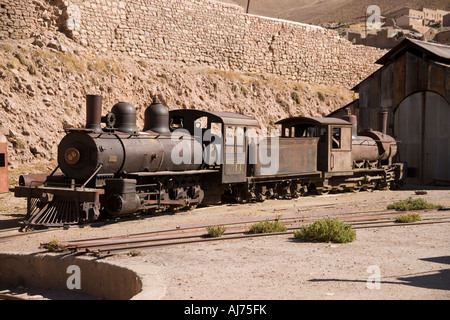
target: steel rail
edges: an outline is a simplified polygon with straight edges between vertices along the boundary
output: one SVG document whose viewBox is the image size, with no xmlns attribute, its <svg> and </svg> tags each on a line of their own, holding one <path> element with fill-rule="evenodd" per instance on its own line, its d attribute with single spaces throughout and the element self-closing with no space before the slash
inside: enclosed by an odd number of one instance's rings
<svg viewBox="0 0 450 320">
<path fill-rule="evenodd" d="M 21 233 L 20 228 L 16 228 L 15 230 L 9 230 L 12 231 L 16 231 L 19 233 L 8 235 L 6 235 L 0 236 L 0 242 L 4 241 L 8 239 L 17 237 L 26 236 L 34 234 L 52 231 L 59 229 L 62 229 L 60 228 L 53 228 L 47 229 L 37 230 L 22 232 Z"/>
<path fill-rule="evenodd" d="M 224 240 L 229 240 L 238 239 L 259 237 L 279 235 L 283 235 L 293 233 L 289 231 L 284 232 L 271 233 L 249 234 L 241 234 L 228 236 L 224 237 L 206 238 L 174 242 L 150 244 L 124 245 L 113 246 L 105 248 L 92 248 L 86 251 L 101 256 L 105 254 L 109 255 L 113 252 L 117 253 L 120 252 L 133 250 L 137 249 L 168 246 L 174 245 L 195 243 L 202 242 L 208 242 Z"/>
<path fill-rule="evenodd" d="M 175 238 L 180 234 L 192 233 L 188 237 L 205 235 L 204 228 L 213 225 L 229 226 L 244 225 L 255 222 L 278 220 L 278 218 L 254 218 L 256 219 L 232 221 L 216 224 L 209 224 L 193 225 L 184 228 L 170 229 L 133 234 L 96 238 L 63 241 L 59 244 L 68 248 L 78 247 L 80 248 L 92 246 L 98 244 L 111 243 L 143 242 L 141 241 L 149 240 L 153 237 L 152 241 L 161 240 L 167 240 Z M 357 215 L 337 215 L 344 222 L 358 221 L 377 220 L 385 218 L 385 217 L 390 218 L 399 216 L 397 211 L 381 211 L 377 213 L 368 215 L 366 213 Z M 284 218 L 279 220 L 283 221 L 291 220 L 290 225 L 296 221 L 303 222 L 311 222 L 316 220 L 321 217 L 330 215 L 321 215 L 299 216 L 297 215 Z M 161 235 L 175 233 L 175 237 L 165 238 L 157 237 Z M 422 212 L 422 215 L 430 214 L 434 214 L 435 210 L 430 212 Z M 181 238 L 186 236 L 180 235 Z M 354 219 L 359 217 L 361 219 Z"/>
<path fill-rule="evenodd" d="M 354 226 L 354 229 L 375 228 L 382 227 L 394 227 L 419 225 L 434 224 L 445 223 L 449 223 L 450 219 L 444 220 L 439 219 L 435 218 L 437 219 L 429 219 L 421 221 L 416 222 L 404 223 L 400 223 L 393 221 L 389 223 L 383 222 L 379 223 L 375 223 L 371 225 L 358 225 Z M 438 220 L 436 221 L 427 221 L 429 220 Z"/>
<path fill-rule="evenodd" d="M 129 242 L 137 237 L 138 241 L 142 241 L 143 236 L 146 240 L 150 237 L 154 237 L 165 234 L 176 233 L 176 234 L 183 233 L 192 233 L 196 231 L 204 235 L 204 229 L 211 226 L 217 225 L 229 227 L 235 225 L 247 225 L 251 223 L 255 223 L 265 221 L 274 221 L 279 220 L 285 222 L 290 220 L 299 221 L 313 221 L 325 216 L 332 216 L 327 214 L 311 215 L 306 216 L 305 215 L 296 215 L 278 218 L 270 217 L 257 218 L 242 220 L 225 221 L 218 223 L 211 223 L 188 225 L 174 229 L 169 229 L 139 233 L 115 236 L 70 240 L 66 240 L 58 244 L 64 246 L 70 249 L 72 246 L 83 247 L 87 247 L 91 245 L 100 244 L 104 242 L 112 243 Z M 395 211 L 378 211 L 371 211 L 361 214 L 360 211 L 352 212 L 344 212 L 347 214 L 353 214 L 357 213 L 364 217 L 369 217 L 366 213 L 395 213 Z M 340 217 L 345 217 L 341 213 L 336 215 Z"/>
<path fill-rule="evenodd" d="M 101 248 L 91 248 L 86 250 L 87 253 L 91 253 L 99 257 L 103 257 L 118 253 L 140 249 L 145 249 L 163 247 L 175 245 L 180 245 L 205 242 L 218 241 L 233 240 L 268 236 L 272 236 L 292 234 L 298 227 L 288 231 L 272 233 L 249 234 L 233 235 L 224 237 L 210 238 L 206 238 L 174 242 L 156 243 L 149 243 L 125 245 L 118 245 Z M 388 223 L 384 222 L 378 223 L 374 223 L 371 225 L 359 225 L 351 226 L 355 229 L 375 228 L 382 227 L 392 227 L 418 225 L 442 223 L 450 223 L 450 220 L 442 220 L 438 221 L 428 221 L 409 223 L 398 223 L 392 222 Z"/>
<path fill-rule="evenodd" d="M 19 231 L 20 229 L 20 227 L 14 227 L 12 228 L 0 229 L 0 233 L 7 232 L 15 231 Z"/>
<path fill-rule="evenodd" d="M 100 256 L 105 254 L 109 254 L 138 249 L 167 246 L 192 243 L 247 238 L 273 235 L 290 234 L 295 230 L 315 220 L 305 219 L 296 219 L 299 221 L 292 221 L 286 229 L 291 231 L 274 233 L 252 234 L 244 233 L 248 230 L 244 227 L 233 226 L 236 230 L 226 232 L 223 237 L 213 238 L 205 238 L 204 229 L 202 233 L 198 232 L 193 234 L 175 235 L 168 237 L 140 237 L 128 238 L 125 236 L 121 236 L 109 241 L 93 243 L 88 243 L 81 241 L 80 243 L 72 242 L 71 250 L 78 252 L 93 253 Z M 398 212 L 391 212 L 387 218 L 386 214 L 377 216 L 375 215 L 366 216 L 367 220 L 358 220 L 354 221 L 342 219 L 343 222 L 348 222 L 355 229 L 396 226 L 402 226 L 440 223 L 446 223 L 450 222 L 446 215 L 431 216 L 437 212 L 430 212 L 430 216 L 424 218 L 424 221 L 411 223 L 398 223 L 393 219 L 398 216 Z M 170 231 L 180 231 L 177 228 Z"/>
<path fill-rule="evenodd" d="M 149 245 L 144 245 L 144 247 L 154 247 L 177 244 L 191 243 L 195 242 L 214 241 L 205 239 L 206 234 L 202 233 L 203 234 L 197 234 L 177 236 L 170 237 L 149 239 L 147 238 L 135 239 L 124 241 L 108 242 L 93 244 L 86 244 L 78 245 L 72 248 L 76 252 L 99 252 L 104 251 L 100 248 L 106 248 L 105 250 L 114 250 L 115 246 L 119 247 L 122 245 L 128 250 L 132 248 L 136 248 L 141 246 L 135 246 L 135 244 L 144 243 L 149 243 Z M 380 221 L 368 221 L 351 223 L 352 227 L 356 229 L 379 227 L 398 226 L 404 225 L 406 224 L 400 224 L 391 219 L 384 219 Z M 244 228 L 240 228 L 242 229 L 224 233 L 225 237 L 221 238 L 212 238 L 218 240 L 223 240 L 227 238 L 231 238 L 231 235 L 245 234 L 247 230 Z M 424 224 L 450 222 L 450 220 L 428 221 L 429 220 L 433 220 L 442 219 L 442 217 L 435 218 L 431 218 L 426 221 L 415 223 L 409 223 L 406 225 Z M 297 230 L 302 226 L 308 224 L 307 222 L 304 222 L 286 227 L 287 230 Z M 152 242 L 171 241 L 173 240 L 182 240 L 182 241 L 170 243 L 168 242 L 154 244 L 150 245 Z M 253 237 L 259 234 L 248 234 L 247 232 L 246 237 Z M 279 233 L 268 233 L 265 235 L 286 234 L 281 232 Z M 197 240 L 187 241 L 184 239 L 192 239 L 194 238 L 200 238 Z"/>
</svg>

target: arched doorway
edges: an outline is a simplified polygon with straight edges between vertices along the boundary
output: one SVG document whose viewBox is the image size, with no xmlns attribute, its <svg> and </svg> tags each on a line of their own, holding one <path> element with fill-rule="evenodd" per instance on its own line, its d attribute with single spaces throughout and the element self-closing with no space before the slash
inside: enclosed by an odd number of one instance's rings
<svg viewBox="0 0 450 320">
<path fill-rule="evenodd" d="M 409 181 L 428 184 L 436 181 L 450 182 L 450 105 L 444 97 L 437 93 L 429 91 L 421 91 L 413 94 L 404 99 L 395 110 L 393 132 L 398 141 L 399 155 L 401 161 L 406 161 L 408 165 L 408 175 Z"/>
</svg>

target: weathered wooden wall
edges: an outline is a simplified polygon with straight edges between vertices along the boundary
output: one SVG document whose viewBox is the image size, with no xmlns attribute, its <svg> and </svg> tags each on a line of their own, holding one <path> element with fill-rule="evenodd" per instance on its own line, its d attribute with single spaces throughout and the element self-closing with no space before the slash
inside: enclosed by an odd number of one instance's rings
<svg viewBox="0 0 450 320">
<path fill-rule="evenodd" d="M 399 159 L 408 162 L 410 168 L 409 175 L 414 182 L 430 183 L 437 180 L 450 181 L 450 113 L 450 66 L 430 60 L 426 60 L 416 54 L 407 51 L 378 70 L 358 85 L 359 97 L 359 121 L 360 128 L 365 129 L 381 130 L 379 115 L 382 109 L 388 109 L 388 128 L 387 133 L 397 138 L 399 146 Z"/>
</svg>

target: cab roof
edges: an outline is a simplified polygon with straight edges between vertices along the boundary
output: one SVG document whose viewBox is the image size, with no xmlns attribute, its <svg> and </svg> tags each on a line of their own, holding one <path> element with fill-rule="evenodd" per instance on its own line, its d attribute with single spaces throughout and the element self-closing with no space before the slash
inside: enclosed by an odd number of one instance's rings
<svg viewBox="0 0 450 320">
<path fill-rule="evenodd" d="M 279 121 L 275 123 L 287 126 L 291 126 L 297 124 L 303 124 L 326 125 L 346 125 L 351 126 L 351 123 L 342 119 L 338 118 L 328 117 L 289 117 L 291 118 L 286 118 Z"/>
<path fill-rule="evenodd" d="M 180 109 L 176 110 L 173 110 L 169 112 L 171 118 L 175 116 L 182 116 L 185 120 L 185 122 L 192 121 L 192 123 L 197 119 L 202 117 L 206 117 L 212 121 L 221 123 L 225 125 L 237 126 L 254 127 L 259 127 L 259 122 L 255 119 L 249 116 L 241 114 L 229 112 L 207 111 L 192 109 Z"/>
</svg>

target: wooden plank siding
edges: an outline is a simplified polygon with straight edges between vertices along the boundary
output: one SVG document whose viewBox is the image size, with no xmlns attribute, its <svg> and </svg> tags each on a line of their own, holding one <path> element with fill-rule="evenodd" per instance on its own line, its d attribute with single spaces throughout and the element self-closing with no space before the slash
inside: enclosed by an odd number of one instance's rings
<svg viewBox="0 0 450 320">
<path fill-rule="evenodd" d="M 380 111 L 388 109 L 388 124 L 387 133 L 399 139 L 399 160 L 408 162 L 410 177 L 420 183 L 430 183 L 436 180 L 450 182 L 450 174 L 449 170 L 450 156 L 449 120 L 450 112 L 450 46 L 437 45 L 418 41 L 406 40 L 376 62 L 384 65 L 352 90 L 359 92 L 359 122 L 361 129 L 370 129 L 381 131 L 379 120 Z"/>
</svg>

